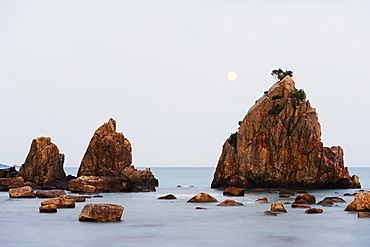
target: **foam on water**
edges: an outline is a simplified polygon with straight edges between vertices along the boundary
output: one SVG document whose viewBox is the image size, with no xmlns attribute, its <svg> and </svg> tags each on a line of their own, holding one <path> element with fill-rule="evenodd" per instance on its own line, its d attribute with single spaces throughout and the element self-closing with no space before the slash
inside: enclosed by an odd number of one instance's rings
<svg viewBox="0 0 370 247">
<path fill-rule="evenodd" d="M 263 216 L 263 212 L 270 209 L 270 203 L 266 204 L 253 203 L 257 198 L 267 197 L 270 202 L 279 200 L 293 202 L 293 198 L 284 199 L 278 198 L 277 194 L 264 191 L 248 190 L 244 197 L 224 197 L 221 190 L 209 188 L 215 168 L 152 168 L 153 172 L 160 182 L 157 192 L 143 193 L 104 193 L 102 198 L 92 198 L 83 203 L 76 203 L 76 209 L 60 209 L 54 214 L 39 214 L 38 208 L 43 199 L 21 199 L 7 202 L 8 192 L 0 192 L 0 198 L 1 246 L 113 246 L 315 246 L 334 246 L 347 244 L 353 246 L 368 246 L 370 237 L 367 233 L 370 223 L 368 219 L 358 218 L 356 213 L 350 213 L 343 211 L 347 204 L 352 201 L 353 197 L 342 197 L 344 193 L 358 191 L 353 189 L 341 190 L 312 190 L 308 191 L 316 196 L 317 202 L 327 196 L 340 196 L 348 202 L 334 207 L 322 207 L 325 213 L 314 215 L 304 214 L 305 209 L 296 209 L 286 205 L 288 213 L 279 215 L 275 217 Z M 80 222 L 77 219 L 81 210 L 86 203 L 110 203 L 119 204 L 126 207 L 121 221 L 110 223 Z M 220 201 L 231 199 L 242 202 L 245 206 L 233 207 L 218 207 L 216 203 L 195 204 L 186 202 L 189 198 L 201 192 L 209 193 Z M 351 168 L 351 173 L 359 175 L 364 189 L 370 189 L 370 168 Z M 179 199 L 175 200 L 157 200 L 158 196 L 173 194 Z M 206 210 L 195 210 L 197 206 L 206 207 Z M 192 185 L 195 187 L 177 187 L 177 185 Z M 71 168 L 67 168 L 67 174 L 73 172 Z"/>
</svg>

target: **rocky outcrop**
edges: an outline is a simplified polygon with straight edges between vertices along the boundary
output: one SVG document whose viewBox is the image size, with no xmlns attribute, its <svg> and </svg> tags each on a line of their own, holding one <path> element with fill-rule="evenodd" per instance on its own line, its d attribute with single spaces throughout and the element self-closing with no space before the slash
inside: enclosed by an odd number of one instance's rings
<svg viewBox="0 0 370 247">
<path fill-rule="evenodd" d="M 350 176 L 343 160 L 343 150 L 340 146 L 324 147 L 321 141 L 321 129 L 316 110 L 312 108 L 303 90 L 296 90 L 294 81 L 288 75 L 282 80 L 276 83 L 252 106 L 245 117 L 240 123 L 239 131 L 231 135 L 224 144 L 211 187 L 213 188 L 234 186 L 239 188 L 256 187 L 272 188 L 278 187 L 337 188 L 359 188 L 360 184 L 357 176 Z"/>
<path fill-rule="evenodd" d="M 24 185 L 24 179 L 21 177 L 19 175 L 15 168 L 16 167 L 9 167 L 11 168 L 0 169 L 0 191 L 7 191 L 11 188 L 16 188 L 23 187 Z"/>
<path fill-rule="evenodd" d="M 36 197 L 36 193 L 33 191 L 32 187 L 28 186 L 24 186 L 24 187 L 17 188 L 13 188 L 9 189 L 9 197 L 12 198 L 34 198 Z"/>
<path fill-rule="evenodd" d="M 110 221 L 120 221 L 123 213 L 124 209 L 125 208 L 120 205 L 110 204 L 86 204 L 82 210 L 79 216 L 79 221 L 101 221 L 105 222 Z"/>
<path fill-rule="evenodd" d="M 189 203 L 204 203 L 217 202 L 219 201 L 210 195 L 206 193 L 200 193 L 198 194 L 187 201 Z"/>
<path fill-rule="evenodd" d="M 70 181 L 68 185 L 68 189 L 74 192 L 85 192 L 89 193 L 104 192 L 115 192 L 126 191 L 141 192 L 154 191 L 158 185 L 158 181 L 154 176 L 149 168 L 142 171 L 135 169 L 132 164 L 132 151 L 130 142 L 124 136 L 122 132 L 116 132 L 116 121 L 112 117 L 109 121 L 97 129 L 91 139 L 78 171 L 78 178 Z"/>
<path fill-rule="evenodd" d="M 134 183 L 127 179 L 118 177 L 93 176 L 92 176 L 82 176 L 75 179 L 71 180 L 68 185 L 68 190 L 73 192 L 96 193 L 119 192 L 128 192 L 133 191 L 134 187 Z"/>
<path fill-rule="evenodd" d="M 19 174 L 23 177 L 25 181 L 29 181 L 38 185 L 43 186 L 45 181 L 52 179 L 60 182 L 64 181 L 64 188 L 66 184 L 66 175 L 63 168 L 64 158 L 64 154 L 59 153 L 58 147 L 52 142 L 50 137 L 40 137 L 33 140 L 31 146 L 30 150 L 23 165 L 19 168 Z M 51 186 L 54 188 L 58 188 L 65 189 L 60 187 Z M 48 188 L 52 188 L 49 185 Z"/>
<path fill-rule="evenodd" d="M 10 178 L 0 178 L 0 191 L 7 191 L 12 188 L 16 188 L 23 187 L 24 185 L 24 179 L 21 177 L 14 177 Z"/>
<path fill-rule="evenodd" d="M 354 201 L 353 201 L 348 205 L 347 206 L 345 210 L 348 211 L 370 211 L 370 191 L 362 191 L 364 192 L 360 192 L 355 195 Z"/>
</svg>

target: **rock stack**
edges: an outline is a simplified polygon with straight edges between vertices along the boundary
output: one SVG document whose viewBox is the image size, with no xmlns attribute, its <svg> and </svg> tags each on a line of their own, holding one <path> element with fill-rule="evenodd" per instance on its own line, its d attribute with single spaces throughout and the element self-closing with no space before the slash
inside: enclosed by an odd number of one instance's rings
<svg viewBox="0 0 370 247">
<path fill-rule="evenodd" d="M 296 187 L 319 188 L 360 188 L 360 184 L 357 176 L 350 176 L 343 160 L 343 150 L 340 146 L 324 147 L 321 141 L 321 129 L 316 110 L 312 108 L 303 90 L 296 90 L 294 80 L 289 75 L 276 83 L 252 106 L 243 120 L 240 124 L 239 131 L 231 135 L 224 144 L 211 187 L 216 188 L 221 187 L 225 188 L 231 186 L 242 188 L 253 187 Z"/>
<path fill-rule="evenodd" d="M 52 142 L 50 137 L 38 137 L 40 138 L 33 139 L 30 150 L 23 165 L 20 167 L 19 172 L 20 176 L 27 182 L 30 182 L 40 186 L 44 186 L 50 188 L 56 188 L 65 189 L 67 184 L 66 175 L 63 168 L 64 158 L 64 154 L 59 153 L 58 147 Z"/>
<path fill-rule="evenodd" d="M 155 187 L 158 186 L 158 181 L 151 172 L 149 168 L 142 171 L 136 170 L 132 164 L 132 151 L 130 142 L 124 136 L 122 132 L 116 132 L 116 121 L 110 117 L 108 122 L 104 124 L 96 130 L 90 142 L 86 152 L 81 162 L 78 173 L 78 178 L 70 181 L 68 185 L 68 189 L 74 192 L 85 192 L 89 193 L 131 191 L 155 191 Z"/>
</svg>

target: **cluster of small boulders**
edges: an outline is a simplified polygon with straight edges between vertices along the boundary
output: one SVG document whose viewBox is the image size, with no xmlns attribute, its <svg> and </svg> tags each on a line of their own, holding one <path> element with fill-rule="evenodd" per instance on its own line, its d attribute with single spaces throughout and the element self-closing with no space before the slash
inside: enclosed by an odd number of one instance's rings
<svg viewBox="0 0 370 247">
<path fill-rule="evenodd" d="M 324 209 L 312 207 L 312 205 L 319 205 L 323 207 L 331 207 L 336 205 L 336 203 L 346 203 L 346 201 L 339 197 L 326 197 L 317 203 L 315 196 L 304 191 L 293 192 L 286 189 L 280 189 L 276 191 L 270 191 L 268 192 L 278 193 L 279 198 L 289 198 L 292 196 L 296 196 L 296 197 L 293 203 L 287 202 L 283 203 L 279 201 L 273 202 L 271 205 L 270 210 L 265 211 L 265 215 L 272 216 L 276 216 L 279 214 L 288 212 L 284 206 L 284 204 L 290 204 L 292 208 L 304 208 L 306 214 L 314 214 L 323 213 Z M 370 211 L 370 191 L 361 191 L 355 194 L 355 200 L 347 206 L 346 211 Z M 186 201 L 189 203 L 205 203 L 218 202 L 217 199 L 206 193 L 200 193 Z M 229 187 L 224 190 L 223 195 L 226 196 L 244 196 L 245 191 L 241 188 Z M 242 203 L 228 199 L 216 205 L 218 206 L 242 206 Z M 168 195 L 159 197 L 158 199 L 165 199 L 169 200 L 178 199 L 173 195 L 168 193 Z M 268 203 L 268 199 L 266 197 L 255 200 L 256 203 Z M 370 213 L 360 212 L 357 217 L 370 217 Z M 204 207 L 196 207 L 196 209 L 207 209 Z M 265 190 L 263 189 L 255 189 L 258 190 Z"/>
</svg>

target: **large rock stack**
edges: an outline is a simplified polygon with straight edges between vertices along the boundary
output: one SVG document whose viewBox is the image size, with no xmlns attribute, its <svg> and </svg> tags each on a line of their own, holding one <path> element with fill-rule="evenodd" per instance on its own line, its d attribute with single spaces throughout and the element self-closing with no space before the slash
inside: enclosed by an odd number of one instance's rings
<svg viewBox="0 0 370 247">
<path fill-rule="evenodd" d="M 58 147 L 52 142 L 50 137 L 38 137 L 40 138 L 33 139 L 30 150 L 23 165 L 20 167 L 19 172 L 20 176 L 27 182 L 27 181 L 35 184 L 41 186 L 47 185 L 47 187 L 51 187 L 65 189 L 67 183 L 66 179 L 66 175 L 63 168 L 64 158 L 64 154 L 59 153 Z"/>
<path fill-rule="evenodd" d="M 360 184 L 357 176 L 350 176 L 343 160 L 343 150 L 340 146 L 324 147 L 321 141 L 321 129 L 316 110 L 312 108 L 303 90 L 297 90 L 294 82 L 290 76 L 286 77 L 272 86 L 250 109 L 240 125 L 239 131 L 228 138 L 224 145 L 211 186 L 214 188 L 231 186 L 240 187 L 298 187 L 321 188 L 359 188 Z"/>
<path fill-rule="evenodd" d="M 143 171 L 136 170 L 132 165 L 132 151 L 130 142 L 124 136 L 122 132 L 116 132 L 116 121 L 111 118 L 108 122 L 104 124 L 96 130 L 90 142 L 86 152 L 81 162 L 78 173 L 78 178 L 69 182 L 68 189 L 75 192 L 91 192 L 89 193 L 104 192 L 135 191 L 155 191 L 155 187 L 158 186 L 158 181 L 151 172 L 149 168 Z"/>
</svg>

